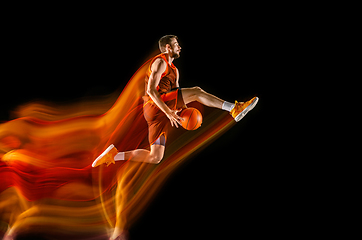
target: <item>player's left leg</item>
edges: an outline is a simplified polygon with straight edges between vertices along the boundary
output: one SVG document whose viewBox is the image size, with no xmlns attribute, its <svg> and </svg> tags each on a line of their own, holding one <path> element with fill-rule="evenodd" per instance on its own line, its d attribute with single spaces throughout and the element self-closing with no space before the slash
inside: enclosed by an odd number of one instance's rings
<svg viewBox="0 0 362 240">
<path fill-rule="evenodd" d="M 222 109 L 222 106 L 225 101 L 213 95 L 206 92 L 199 87 L 194 87 L 192 88 L 183 88 L 181 89 L 182 93 L 182 96 L 185 104 L 187 104 L 194 101 L 198 101 L 204 105 L 211 107 Z"/>
<path fill-rule="evenodd" d="M 213 95 L 206 92 L 199 87 L 195 87 L 191 88 L 182 88 L 182 96 L 185 104 L 189 103 L 193 101 L 197 101 L 207 106 L 229 111 L 232 116 L 236 122 L 240 121 L 246 114 L 254 108 L 258 101 L 258 97 L 255 97 L 250 100 L 246 102 L 239 102 L 235 101 L 235 104 L 225 101 Z"/>
</svg>

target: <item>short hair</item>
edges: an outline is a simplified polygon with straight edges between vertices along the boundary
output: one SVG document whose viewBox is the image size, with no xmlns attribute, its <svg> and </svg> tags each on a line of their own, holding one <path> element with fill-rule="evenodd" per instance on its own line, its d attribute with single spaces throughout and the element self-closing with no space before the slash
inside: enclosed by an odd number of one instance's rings
<svg viewBox="0 0 362 240">
<path fill-rule="evenodd" d="M 161 37 L 158 42 L 160 51 L 163 52 L 167 51 L 166 50 L 166 46 L 167 44 L 171 45 L 172 38 L 173 39 L 179 40 L 178 39 L 178 37 L 174 35 L 166 35 L 162 37 Z"/>
</svg>

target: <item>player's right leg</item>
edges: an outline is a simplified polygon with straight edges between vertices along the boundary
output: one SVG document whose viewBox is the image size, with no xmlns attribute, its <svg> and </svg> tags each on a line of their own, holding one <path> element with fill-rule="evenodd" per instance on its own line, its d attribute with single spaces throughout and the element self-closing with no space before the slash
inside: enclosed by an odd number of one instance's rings
<svg viewBox="0 0 362 240">
<path fill-rule="evenodd" d="M 155 144 L 150 146 L 151 151 L 149 151 L 145 149 L 137 149 L 132 151 L 124 152 L 124 159 L 122 160 L 128 160 L 138 162 L 144 162 L 149 163 L 156 164 L 160 163 L 163 158 L 165 149 L 165 146 Z M 115 159 L 118 160 L 116 155 Z M 123 159 L 118 159 L 121 160 Z"/>
<path fill-rule="evenodd" d="M 112 143 L 97 159 L 93 162 L 92 167 L 96 167 L 104 163 L 108 166 L 112 163 L 115 164 L 115 160 L 116 161 L 128 160 L 138 162 L 144 162 L 154 164 L 160 163 L 164 156 L 165 146 L 157 144 L 154 144 L 150 146 L 151 151 L 144 149 L 138 149 L 131 151 L 123 152 L 119 152 Z"/>
</svg>

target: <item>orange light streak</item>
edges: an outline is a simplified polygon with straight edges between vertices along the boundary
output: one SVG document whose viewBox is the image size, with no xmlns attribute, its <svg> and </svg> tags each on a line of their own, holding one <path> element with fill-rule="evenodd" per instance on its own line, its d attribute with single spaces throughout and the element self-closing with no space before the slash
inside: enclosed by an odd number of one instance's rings
<svg viewBox="0 0 362 240">
<path fill-rule="evenodd" d="M 29 103 L 18 108 L 15 112 L 17 119 L 0 124 L 0 178 L 0 232 L 10 234 L 23 234 L 38 233 L 50 236 L 84 236 L 104 238 L 115 225 L 128 229 L 142 213 L 160 189 L 170 174 L 192 154 L 206 146 L 234 125 L 234 120 L 226 113 L 219 110 L 213 110 L 203 116 L 204 120 L 202 126 L 196 131 L 177 130 L 178 137 L 173 141 L 168 142 L 164 159 L 159 165 L 131 162 L 119 162 L 108 167 L 91 168 L 91 163 L 111 142 L 121 151 L 143 148 L 149 148 L 147 135 L 148 131 L 142 110 L 144 89 L 144 78 L 148 65 L 144 64 L 134 75 L 116 100 L 113 94 L 105 97 L 99 102 L 92 100 L 60 106 L 49 103 Z"/>
</svg>

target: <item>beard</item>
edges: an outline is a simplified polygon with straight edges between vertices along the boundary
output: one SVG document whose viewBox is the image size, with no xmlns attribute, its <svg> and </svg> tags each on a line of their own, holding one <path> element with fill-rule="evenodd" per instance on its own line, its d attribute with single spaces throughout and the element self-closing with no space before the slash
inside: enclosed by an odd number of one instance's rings
<svg viewBox="0 0 362 240">
<path fill-rule="evenodd" d="M 176 52 L 173 52 L 171 56 L 172 58 L 176 59 L 180 57 L 180 54 Z"/>
</svg>

